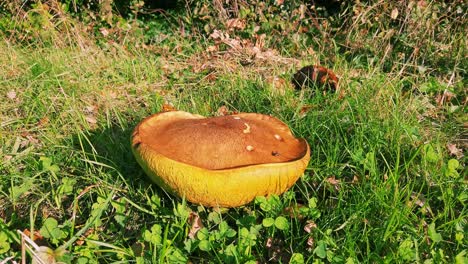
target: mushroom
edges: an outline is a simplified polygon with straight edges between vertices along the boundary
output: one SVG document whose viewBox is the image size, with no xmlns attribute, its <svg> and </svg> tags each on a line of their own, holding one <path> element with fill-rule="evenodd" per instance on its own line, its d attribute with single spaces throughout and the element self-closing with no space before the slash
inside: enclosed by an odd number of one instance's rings
<svg viewBox="0 0 468 264">
<path fill-rule="evenodd" d="M 272 194 L 281 194 L 291 187 L 303 173 L 310 159 L 310 151 L 306 140 L 295 138 L 286 124 L 271 116 L 253 113 L 243 113 L 209 118 L 181 111 L 173 111 L 150 115 L 136 126 L 132 136 L 132 149 L 136 159 L 149 177 L 162 188 L 191 202 L 211 207 L 236 207 L 250 202 L 257 196 L 266 196 Z M 249 133 L 245 133 L 247 126 Z"/>
</svg>

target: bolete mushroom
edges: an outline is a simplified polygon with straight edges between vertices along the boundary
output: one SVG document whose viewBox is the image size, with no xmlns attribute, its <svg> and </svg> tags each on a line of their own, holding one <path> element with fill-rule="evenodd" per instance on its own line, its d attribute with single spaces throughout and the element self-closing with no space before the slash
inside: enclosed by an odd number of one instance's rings
<svg viewBox="0 0 468 264">
<path fill-rule="evenodd" d="M 252 201 L 255 197 L 282 193 L 292 186 L 303 173 L 310 159 L 310 149 L 305 139 L 296 139 L 286 124 L 271 116 L 252 113 L 245 113 L 209 118 L 181 111 L 172 111 L 152 115 L 140 122 L 135 129 L 132 136 L 132 150 L 138 162 L 150 178 L 162 188 L 191 202 L 211 207 L 236 207 Z"/>
</svg>

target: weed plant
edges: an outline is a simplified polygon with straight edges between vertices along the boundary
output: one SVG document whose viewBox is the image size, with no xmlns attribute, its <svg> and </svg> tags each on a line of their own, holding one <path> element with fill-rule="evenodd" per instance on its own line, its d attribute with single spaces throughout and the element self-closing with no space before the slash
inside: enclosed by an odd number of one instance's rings
<svg viewBox="0 0 468 264">
<path fill-rule="evenodd" d="M 153 14 L 133 1 L 128 14 L 105 16 L 93 7 L 73 12 L 73 2 L 52 0 L 21 7 L 14 2 L 0 4 L 0 183 L 0 261 L 20 262 L 23 244 L 18 229 L 42 247 L 35 250 L 52 261 L 70 263 L 391 263 L 466 263 L 467 242 L 466 127 L 466 11 L 466 5 L 460 0 L 450 4 L 433 1 L 373 1 L 337 4 L 332 10 L 318 4 L 312 6 L 296 1 L 259 1 L 249 6 L 245 1 L 203 1 L 179 3 L 187 9 L 161 11 Z M 289 125 L 297 137 L 305 138 L 311 146 L 311 161 L 303 176 L 290 190 L 280 196 L 258 197 L 251 204 L 231 209 L 204 208 L 170 195 L 149 181 L 131 154 L 129 137 L 135 125 L 146 116 L 168 107 L 208 116 L 218 115 L 220 107 L 239 112 L 256 112 L 273 115 Z M 295 91 L 290 79 L 299 66 L 320 63 L 338 73 L 343 95 L 322 92 L 318 86 Z M 229 33 L 221 40 L 211 34 L 216 30 Z M 236 39 L 242 43 L 242 49 L 233 48 Z M 262 51 L 251 56 L 254 46 Z"/>
</svg>

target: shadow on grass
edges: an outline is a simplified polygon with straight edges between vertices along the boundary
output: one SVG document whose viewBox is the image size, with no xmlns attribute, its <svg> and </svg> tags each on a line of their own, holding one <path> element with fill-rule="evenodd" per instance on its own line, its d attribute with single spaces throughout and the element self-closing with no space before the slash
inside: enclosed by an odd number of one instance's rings
<svg viewBox="0 0 468 264">
<path fill-rule="evenodd" d="M 127 124 L 127 127 L 123 128 L 117 125 L 77 134 L 73 137 L 76 149 L 84 153 L 84 157 L 90 165 L 96 168 L 102 167 L 105 174 L 108 174 L 112 177 L 119 177 L 119 175 L 131 186 L 149 187 L 152 183 L 146 176 L 134 157 L 132 151 L 130 143 L 130 138 L 137 121 Z M 117 180 L 113 183 L 112 179 L 107 179 L 110 184 L 116 184 Z"/>
</svg>

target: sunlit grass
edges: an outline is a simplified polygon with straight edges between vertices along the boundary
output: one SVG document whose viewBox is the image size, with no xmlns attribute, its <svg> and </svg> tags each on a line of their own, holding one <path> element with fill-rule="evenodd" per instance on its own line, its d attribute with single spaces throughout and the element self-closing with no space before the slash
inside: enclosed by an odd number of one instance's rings
<svg viewBox="0 0 468 264">
<path fill-rule="evenodd" d="M 435 125 L 446 112 L 446 108 L 433 109 L 427 102 L 433 102 L 434 94 L 418 92 L 417 88 L 430 82 L 423 76 L 400 76 L 398 71 L 386 73 L 377 68 L 361 68 L 357 77 L 353 62 L 339 56 L 333 70 L 341 76 L 340 87 L 346 91 L 345 97 L 308 90 L 293 92 L 289 77 L 295 72 L 292 66 L 265 65 L 262 71 L 255 66 L 236 66 L 234 71 L 215 69 L 215 78 L 207 78 L 207 72 L 193 70 L 190 54 L 157 54 L 150 51 L 126 51 L 117 45 L 115 51 L 105 51 L 98 47 L 58 49 L 50 47 L 12 45 L 5 41 L 0 46 L 0 158 L 0 232 L 8 238 L 0 239 L 0 258 L 13 256 L 18 260 L 20 247 L 17 229 L 40 230 L 45 239 L 40 242 L 54 249 L 63 247 L 69 251 L 59 258 L 66 262 L 89 263 L 132 262 L 212 262 L 245 263 L 249 261 L 318 261 L 339 263 L 378 262 L 421 262 L 425 260 L 452 262 L 466 251 L 466 173 L 463 159 L 449 156 L 446 147 L 454 135 Z M 305 138 L 311 146 L 311 161 L 303 177 L 287 192 L 279 197 L 261 198 L 244 207 L 227 210 L 216 210 L 190 204 L 165 192 L 148 180 L 132 156 L 129 141 L 132 129 L 144 116 L 161 111 L 163 104 L 171 104 L 178 109 L 208 116 L 216 115 L 219 107 L 226 106 L 232 111 L 261 113 L 276 116 L 289 125 L 296 136 Z M 286 94 L 272 92 L 265 75 L 266 71 L 272 76 L 284 76 L 287 88 Z M 204 227 L 191 239 L 189 235 L 195 213 L 200 217 Z M 175 37 L 191 53 L 202 52 L 205 47 L 188 47 L 189 43 Z M 408 92 L 407 83 L 413 87 Z"/>
</svg>

